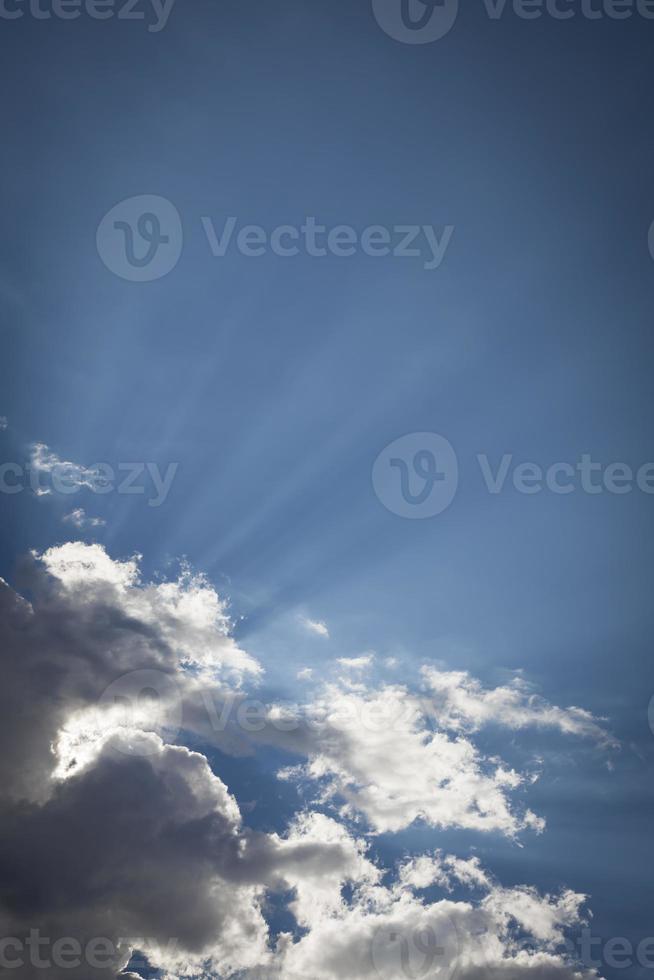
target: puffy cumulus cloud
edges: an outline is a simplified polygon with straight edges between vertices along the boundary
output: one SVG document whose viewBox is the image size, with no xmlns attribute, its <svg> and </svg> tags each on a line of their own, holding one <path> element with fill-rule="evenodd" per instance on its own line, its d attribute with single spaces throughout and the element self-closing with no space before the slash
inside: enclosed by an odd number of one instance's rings
<svg viewBox="0 0 654 980">
<path fill-rule="evenodd" d="M 345 827 L 327 816 L 316 812 L 308 812 L 299 815 L 290 830 L 287 839 L 279 844 L 281 858 L 288 852 L 294 854 L 293 863 L 280 862 L 286 884 L 293 888 L 295 897 L 289 906 L 299 925 L 309 929 L 317 919 L 348 915 L 349 906 L 343 896 L 343 884 L 350 883 L 361 889 L 376 885 L 382 876 L 379 870 L 366 856 L 367 847 L 362 841 L 352 837 Z M 315 847 L 315 841 L 320 841 L 320 849 L 312 861 L 303 857 L 303 846 Z"/>
<path fill-rule="evenodd" d="M 551 944 L 563 944 L 565 936 L 564 931 L 569 922 L 579 922 L 581 906 L 586 897 L 565 889 L 556 899 L 548 896 L 545 901 L 534 888 L 525 887 L 506 889 L 499 887 L 491 889 L 482 906 L 495 920 L 503 922 L 505 931 L 508 924 L 513 920 L 520 929 L 528 933 L 537 940 Z"/>
<path fill-rule="evenodd" d="M 29 602 L 0 581 L 0 634 L 4 672 L 0 703 L 0 875 L 0 955 L 18 980 L 139 979 L 136 950 L 167 979 L 265 980 L 390 980 L 427 973 L 437 980 L 582 980 L 592 975 L 569 966 L 559 948 L 567 931 L 581 921 L 583 897 L 571 891 L 546 896 L 529 887 L 505 889 L 473 859 L 433 852 L 414 856 L 392 871 L 372 861 L 368 843 L 341 818 L 353 817 L 374 830 L 399 830 L 418 818 L 441 825 L 516 833 L 521 827 L 542 825 L 529 811 L 517 812 L 510 799 L 524 778 L 496 759 L 486 759 L 463 731 L 435 730 L 423 697 L 399 685 L 353 685 L 347 665 L 344 680 L 327 686 L 307 705 L 264 704 L 254 723 L 243 684 L 262 670 L 231 638 L 226 606 L 207 581 L 185 568 L 174 581 L 143 582 L 137 556 L 118 562 L 99 546 L 72 542 L 31 557 L 22 570 Z M 297 753 L 304 762 L 297 774 L 315 781 L 319 798 L 278 834 L 247 829 L 231 791 L 201 753 L 171 742 L 187 729 L 209 736 L 218 717 L 218 744 L 233 752 L 256 751 L 263 743 Z M 292 932 L 274 933 L 270 911 L 273 892 L 296 923 Z M 202 729 L 201 708 L 208 715 L 207 690 L 231 706 L 228 719 L 217 713 Z M 321 801 L 337 801 L 341 820 L 322 811 Z M 471 891 L 469 900 L 453 900 L 454 886 Z M 157 696 L 134 703 L 133 692 L 151 690 Z"/>
<path fill-rule="evenodd" d="M 229 633 L 230 623 L 225 604 L 204 576 L 192 574 L 188 567 L 184 567 L 179 579 L 152 584 L 140 582 L 137 557 L 125 562 L 113 561 L 99 544 L 87 545 L 75 541 L 43 552 L 40 558 L 46 570 L 77 603 L 93 602 L 100 594 L 123 615 L 157 633 L 160 640 L 174 655 L 170 667 L 189 666 L 205 671 L 210 676 L 226 671 L 237 676 L 261 673 L 261 667 L 255 660 L 239 648 Z"/>
<path fill-rule="evenodd" d="M 457 974 L 457 980 L 597 980 L 598 976 L 596 970 L 584 969 L 576 969 L 558 956 L 545 953 L 520 953 L 510 960 L 502 958 L 490 963 L 466 965 L 462 967 Z"/>
<path fill-rule="evenodd" d="M 152 750 L 147 757 L 133 757 L 117 735 L 106 741 L 91 767 L 59 784 L 47 802 L 0 810 L 0 861 L 3 871 L 3 935 L 25 940 L 35 928 L 43 938 L 74 937 L 83 948 L 99 936 L 109 940 L 111 952 L 98 976 L 112 976 L 126 965 L 135 946 L 181 973 L 196 974 L 208 960 L 217 973 L 235 971 L 260 961 L 265 954 L 267 930 L 257 902 L 260 887 L 241 881 L 238 869 L 243 845 L 238 808 L 222 782 L 211 773 L 205 758 L 184 748 L 164 745 L 152 734 Z M 41 956 L 52 961 L 50 976 L 88 977 L 90 964 L 83 961 L 77 970 L 58 966 L 49 943 Z M 17 977 L 39 976 L 31 960 L 14 971 Z"/>
<path fill-rule="evenodd" d="M 336 980 L 346 975 L 350 980 L 401 980 L 406 977 L 428 976 L 434 980 L 450 980 L 464 976 L 468 980 L 497 980 L 508 977 L 519 980 L 590 980 L 598 974 L 571 965 L 563 948 L 566 930 L 582 923 L 583 896 L 566 891 L 558 895 L 541 895 L 528 888 L 501 889 L 475 863 L 475 887 L 485 889 L 486 895 L 474 901 L 451 901 L 448 897 L 426 902 L 415 893 L 428 879 L 414 859 L 401 868 L 397 883 L 385 886 L 368 879 L 354 889 L 351 901 L 341 910 L 314 905 L 305 924 L 309 930 L 298 940 L 282 935 L 267 972 L 253 971 L 247 977 L 278 977 L 288 980 Z M 458 859 L 449 856 L 432 859 L 432 869 L 456 867 Z"/>
<path fill-rule="evenodd" d="M 114 597 L 125 596 L 128 590 L 139 585 L 139 555 L 124 561 L 111 559 L 102 545 L 74 541 L 47 550 L 41 554 L 33 553 L 33 558 L 38 561 L 63 591 L 70 595 L 79 603 L 91 601 L 102 589 L 107 596 L 110 590 L 114 590 Z"/>
<path fill-rule="evenodd" d="M 421 672 L 431 696 L 430 711 L 442 727 L 461 732 L 475 732 L 487 725 L 494 724 L 515 730 L 531 727 L 555 729 L 565 734 L 588 738 L 605 745 L 618 746 L 602 725 L 603 719 L 598 719 L 585 709 L 578 707 L 560 708 L 537 696 L 523 679 L 517 677 L 510 685 L 487 689 L 466 672 L 443 671 L 426 665 Z"/>
<path fill-rule="evenodd" d="M 233 680 L 261 673 L 261 667 L 252 657 L 240 649 L 230 635 L 230 622 L 225 603 L 203 575 L 194 575 L 186 565 L 177 579 L 155 583 L 143 583 L 140 578 L 138 564 L 140 556 L 122 562 L 111 559 L 102 546 L 70 542 L 37 556 L 49 574 L 76 606 L 93 604 L 98 600 L 112 607 L 118 615 L 129 620 L 135 632 L 148 632 L 158 646 L 168 652 L 166 665 L 174 669 L 188 665 L 209 679 L 226 674 Z"/>
<path fill-rule="evenodd" d="M 469 720 L 464 728 L 460 715 L 444 704 L 438 690 L 425 695 L 398 684 L 371 685 L 364 681 L 359 670 L 373 663 L 369 658 L 336 661 L 342 676 L 320 688 L 306 704 L 256 703 L 239 694 L 206 691 L 184 706 L 185 723 L 228 753 L 254 752 L 264 742 L 298 755 L 302 760 L 279 771 L 280 779 L 305 781 L 321 803 L 334 802 L 345 817 L 364 820 L 375 833 L 397 832 L 420 820 L 436 827 L 498 832 L 512 838 L 525 829 L 543 831 L 545 822 L 515 799 L 534 781 L 532 771 L 519 772 L 496 755 L 486 756 L 472 739 L 474 725 Z M 558 720 L 550 723 L 565 735 L 590 735 L 604 747 L 613 743 L 598 719 L 579 709 L 561 709 L 533 699 L 524 705 L 516 698 L 500 695 L 497 702 L 514 704 L 514 712 L 497 710 L 493 715 L 495 723 L 513 730 L 520 720 L 521 727 L 543 728 L 543 714 Z M 443 674 L 425 666 L 423 674 L 435 688 L 441 680 L 449 698 L 472 711 L 475 697 L 485 703 L 486 692 L 466 674 Z"/>
<path fill-rule="evenodd" d="M 376 883 L 380 874 L 365 856 L 365 845 L 328 817 L 313 812 L 299 815 L 286 836 L 255 833 L 243 828 L 237 804 L 222 781 L 210 769 L 205 757 L 184 747 L 166 745 L 154 734 L 147 735 L 147 754 L 132 755 L 133 746 L 123 733 L 113 733 L 98 746 L 92 763 L 59 783 L 45 804 L 0 805 L 0 865 L 3 882 L 0 921 L 4 943 L 2 954 L 20 980 L 43 976 L 44 963 L 53 979 L 117 976 L 137 949 L 170 977 L 231 977 L 245 970 L 268 968 L 274 960 L 262 907 L 266 890 L 294 891 L 290 908 L 301 925 L 346 912 L 342 891 L 345 882 Z M 66 942 L 65 958 L 56 943 Z"/>
<path fill-rule="evenodd" d="M 479 859 L 475 857 L 464 859 L 451 855 L 444 856 L 438 851 L 432 854 L 424 854 L 410 859 L 404 863 L 400 869 L 400 881 L 410 887 L 417 889 L 426 889 L 436 884 L 448 891 L 452 890 L 454 880 L 470 888 L 490 888 L 490 878 L 481 866 Z"/>
<path fill-rule="evenodd" d="M 544 822 L 528 810 L 518 813 L 511 805 L 510 794 L 525 782 L 522 776 L 499 761 L 485 758 L 468 738 L 430 729 L 421 699 L 399 685 L 388 685 L 371 690 L 330 683 L 308 709 L 306 735 L 300 748 L 310 757 L 308 763 L 282 771 L 285 779 L 302 777 L 319 782 L 323 799 L 342 801 L 342 814 L 352 817 L 362 814 L 376 832 L 400 831 L 418 819 L 439 827 L 501 832 L 511 837 L 526 827 L 542 830 Z"/>
<path fill-rule="evenodd" d="M 59 763 L 52 748 L 64 727 L 88 711 L 95 712 L 104 692 L 123 675 L 134 670 L 149 670 L 172 675 L 184 664 L 207 676 L 239 677 L 259 674 L 260 666 L 238 647 L 230 635 L 226 607 L 207 582 L 186 570 L 174 581 L 149 584 L 140 581 L 137 557 L 123 562 L 111 559 L 101 546 L 71 542 L 30 557 L 21 571 L 30 599 L 30 603 L 0 581 L 0 643 L 3 653 L 3 683 L 0 689 L 0 735 L 4 750 L 0 759 L 0 781 L 4 794 L 17 799 L 45 799 L 51 790 L 51 775 Z"/>
</svg>

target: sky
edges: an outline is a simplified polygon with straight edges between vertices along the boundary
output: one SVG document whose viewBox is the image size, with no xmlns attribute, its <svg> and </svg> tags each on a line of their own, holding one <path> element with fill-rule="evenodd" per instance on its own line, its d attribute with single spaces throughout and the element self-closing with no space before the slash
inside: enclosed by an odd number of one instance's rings
<svg viewBox="0 0 654 980">
<path fill-rule="evenodd" d="M 654 8 L 643 0 L 561 0 L 556 4 L 392 0 L 316 3 L 108 3 L 5 0 L 0 6 L 3 225 L 0 247 L 0 577 L 5 678 L 0 775 L 0 930 L 4 937 L 109 937 L 116 955 L 103 970 L 84 963 L 80 975 L 155 977 L 485 980 L 645 980 L 654 969 L 652 919 L 654 670 L 651 657 L 654 484 L 651 389 L 654 274 L 654 148 L 650 109 Z M 119 706 L 154 687 L 165 720 L 145 698 L 126 719 Z M 590 930 L 594 963 L 564 954 Z M 44 975 L 31 961 L 15 968 L 17 978 Z"/>
</svg>

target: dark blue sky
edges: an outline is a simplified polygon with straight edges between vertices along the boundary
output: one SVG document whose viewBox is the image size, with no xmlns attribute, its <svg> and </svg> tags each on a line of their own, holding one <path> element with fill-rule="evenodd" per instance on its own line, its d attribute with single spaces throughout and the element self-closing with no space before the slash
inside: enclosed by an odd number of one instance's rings
<svg viewBox="0 0 654 980">
<path fill-rule="evenodd" d="M 435 658 L 494 683 L 520 668 L 548 699 L 604 715 L 623 746 L 611 773 L 596 749 L 571 759 L 561 738 L 538 748 L 552 759 L 529 804 L 548 819 L 548 832 L 522 850 L 493 838 L 473 839 L 485 861 L 506 880 L 556 888 L 561 881 L 590 895 L 598 935 L 653 936 L 651 890 L 653 737 L 646 712 L 654 689 L 651 601 L 654 497 L 635 488 L 630 494 L 520 494 L 510 482 L 497 496 L 487 493 L 476 457 L 575 465 L 585 453 L 604 466 L 621 461 L 635 469 L 654 459 L 652 400 L 654 262 L 647 245 L 654 214 L 654 145 L 650 94 L 654 80 L 654 20 L 617 20 L 489 18 L 482 3 L 465 3 L 451 32 L 433 44 L 403 44 L 381 31 L 368 2 L 177 2 L 163 31 L 149 32 L 144 21 L 0 19 L 3 228 L 0 244 L 0 412 L 11 424 L 0 436 L 3 460 L 24 461 L 29 443 L 44 442 L 66 460 L 180 463 L 171 493 L 158 509 L 129 494 L 71 498 L 109 522 L 96 536 L 117 556 L 142 551 L 148 572 L 184 555 L 230 595 L 241 643 L 265 663 L 272 683 L 282 686 L 285 669 L 372 649 L 416 663 Z M 242 224 L 300 226 L 309 215 L 328 226 L 455 226 L 441 267 L 428 271 L 417 258 L 350 256 L 212 255 L 200 219 L 210 217 L 219 229 L 231 214 Z M 387 444 L 410 432 L 440 432 L 459 457 L 459 487 L 450 508 L 430 520 L 404 520 L 385 510 L 371 489 L 372 462 Z M 169 199 L 181 216 L 184 243 L 179 262 L 166 277 L 147 283 L 125 281 L 105 267 L 96 247 L 97 225 L 116 203 L 146 193 Z M 38 500 L 27 492 L 4 497 L 0 573 L 11 581 L 17 555 L 65 539 L 61 518 L 72 500 Z M 289 624 L 298 611 L 330 623 L 330 641 L 299 638 Z M 414 830 L 384 845 L 390 849 L 423 846 L 427 831 Z"/>
</svg>

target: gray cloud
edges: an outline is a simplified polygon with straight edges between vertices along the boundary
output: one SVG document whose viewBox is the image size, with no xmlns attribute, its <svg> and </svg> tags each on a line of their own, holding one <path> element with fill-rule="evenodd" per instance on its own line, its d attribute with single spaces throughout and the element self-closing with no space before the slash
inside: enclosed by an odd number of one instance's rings
<svg viewBox="0 0 654 980">
<path fill-rule="evenodd" d="M 11 971 L 18 980 L 138 977 L 138 966 L 122 974 L 135 950 L 163 970 L 166 980 L 190 977 L 337 980 L 398 979 L 396 936 L 412 937 L 421 928 L 450 935 L 446 964 L 468 980 L 501 976 L 519 980 L 569 980 L 590 975 L 567 967 L 555 949 L 567 927 L 581 921 L 582 895 L 541 896 L 529 888 L 502 889 L 473 861 L 421 856 L 390 881 L 369 857 L 367 844 L 319 806 L 298 814 L 284 834 L 256 833 L 244 826 L 235 799 L 203 755 L 167 740 L 182 737 L 186 727 L 202 731 L 203 692 L 213 690 L 241 705 L 262 668 L 231 639 L 226 606 L 207 582 L 184 568 L 177 580 L 143 583 L 136 558 L 116 562 L 99 546 L 71 542 L 24 561 L 19 574 L 27 600 L 0 582 L 0 635 L 4 666 L 0 708 L 0 882 L 0 954 L 21 964 Z M 473 806 L 463 793 L 457 807 L 446 789 L 456 763 L 476 784 L 474 807 L 485 805 L 493 826 L 512 830 L 508 793 L 515 780 L 498 768 L 484 775 L 471 742 L 444 736 L 438 747 L 419 725 L 420 701 L 394 685 L 377 691 L 347 680 L 311 703 L 312 722 L 286 732 L 283 722 L 293 720 L 293 706 L 268 706 L 262 729 L 252 734 L 232 723 L 213 735 L 221 746 L 236 752 L 255 751 L 263 743 L 289 748 L 305 758 L 310 779 L 326 778 L 352 811 L 363 813 L 373 827 L 393 829 L 411 821 L 395 816 L 403 808 L 432 815 L 433 821 L 469 827 Z M 286 895 L 300 933 L 281 935 L 273 946 L 266 917 L 267 894 L 273 890 Z M 133 701 L 125 679 L 166 678 L 161 701 Z M 379 725 L 379 700 L 390 709 L 406 701 L 410 709 L 399 734 Z M 447 893 L 452 875 L 478 893 L 470 902 L 452 902 Z M 426 880 L 442 886 L 443 898 L 426 903 L 420 894 Z M 446 767 L 436 784 L 419 776 L 426 762 Z M 516 942 L 518 932 L 534 936 L 534 949 L 527 954 Z M 391 802 L 404 775 L 404 798 Z M 97 943 L 105 943 L 103 964 L 98 964 Z"/>
</svg>

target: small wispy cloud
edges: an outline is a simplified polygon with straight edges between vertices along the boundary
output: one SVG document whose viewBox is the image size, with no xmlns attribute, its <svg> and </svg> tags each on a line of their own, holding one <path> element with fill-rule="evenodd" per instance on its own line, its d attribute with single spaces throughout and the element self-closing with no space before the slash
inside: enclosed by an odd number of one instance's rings
<svg viewBox="0 0 654 980">
<path fill-rule="evenodd" d="M 32 470 L 39 473 L 51 474 L 56 473 L 59 479 L 67 484 L 69 488 L 87 487 L 93 489 L 97 481 L 98 471 L 70 461 L 63 460 L 44 443 L 36 443 L 31 447 L 30 464 Z M 39 487 L 35 492 L 40 496 L 48 495 L 52 492 L 50 488 Z"/>
<path fill-rule="evenodd" d="M 528 728 L 546 728 L 559 730 L 563 734 L 590 738 L 608 748 L 619 749 L 619 742 L 606 730 L 604 718 L 595 717 L 590 711 L 576 706 L 561 708 L 538 696 L 522 678 L 516 678 L 508 685 L 487 689 L 466 671 L 448 671 L 425 665 L 420 671 L 431 696 L 432 710 L 440 725 L 451 731 L 474 733 L 490 725 L 497 725 L 516 731 Z"/>
<path fill-rule="evenodd" d="M 0 416 L 0 431 L 5 430 L 8 428 L 8 420 L 6 416 Z"/>
<path fill-rule="evenodd" d="M 313 668 L 303 668 L 297 672 L 297 679 L 302 680 L 310 680 L 313 676 Z"/>
<path fill-rule="evenodd" d="M 337 658 L 337 663 L 343 668 L 349 670 L 364 670 L 371 666 L 374 660 L 374 653 L 368 653 L 358 657 L 350 658 Z"/>
<path fill-rule="evenodd" d="M 71 524 L 81 530 L 95 527 L 106 526 L 106 521 L 101 518 L 87 516 L 85 510 L 81 507 L 73 510 L 71 513 L 64 515 L 61 522 Z"/>
<path fill-rule="evenodd" d="M 308 631 L 320 636 L 328 638 L 329 636 L 329 629 L 324 621 L 314 620 L 308 617 L 300 616 L 299 619 L 300 624 Z"/>
</svg>

